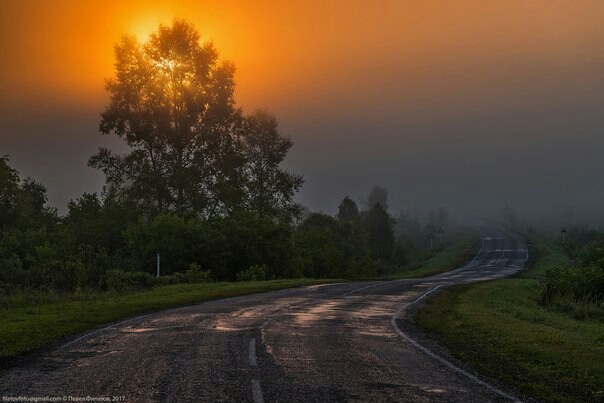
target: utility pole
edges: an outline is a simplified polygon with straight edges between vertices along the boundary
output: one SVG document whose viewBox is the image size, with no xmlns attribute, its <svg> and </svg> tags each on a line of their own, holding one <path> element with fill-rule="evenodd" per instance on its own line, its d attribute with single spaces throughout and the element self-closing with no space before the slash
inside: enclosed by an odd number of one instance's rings
<svg viewBox="0 0 604 403">
<path fill-rule="evenodd" d="M 430 234 L 430 250 L 433 250 L 433 242 L 434 238 L 433 234 Z"/>
<path fill-rule="evenodd" d="M 157 253 L 156 258 L 157 263 L 156 266 L 156 277 L 160 277 L 160 255 L 161 254 Z"/>
<path fill-rule="evenodd" d="M 438 231 L 439 239 L 440 246 L 442 247 L 443 243 L 443 236 L 444 232 L 441 226 Z"/>
</svg>

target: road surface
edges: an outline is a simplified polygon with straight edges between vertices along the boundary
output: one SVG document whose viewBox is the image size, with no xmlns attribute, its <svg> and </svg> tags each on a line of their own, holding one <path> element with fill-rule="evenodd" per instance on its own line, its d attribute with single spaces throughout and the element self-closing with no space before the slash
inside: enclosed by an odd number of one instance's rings
<svg viewBox="0 0 604 403">
<path fill-rule="evenodd" d="M 514 399 L 513 394 L 464 370 L 429 341 L 414 336 L 411 314 L 416 303 L 443 286 L 508 276 L 522 269 L 528 257 L 525 239 L 502 229 L 481 225 L 482 248 L 473 260 L 459 269 L 429 278 L 380 282 L 375 281 L 313 286 L 213 301 L 136 318 L 98 330 L 68 343 L 4 374 L 0 381 L 0 396 L 115 397 L 116 401 L 150 402 L 155 401 L 252 401 L 257 402 L 326 401 L 508 401 Z"/>
</svg>

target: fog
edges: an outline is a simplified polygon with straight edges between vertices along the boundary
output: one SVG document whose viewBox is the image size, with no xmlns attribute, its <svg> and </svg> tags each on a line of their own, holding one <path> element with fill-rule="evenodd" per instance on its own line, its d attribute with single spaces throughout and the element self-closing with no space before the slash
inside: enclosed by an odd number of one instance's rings
<svg viewBox="0 0 604 403">
<path fill-rule="evenodd" d="M 316 4 L 297 8 L 295 19 L 284 7 L 272 9 L 270 2 L 259 4 L 258 13 L 273 23 L 252 40 L 254 26 L 240 9 L 235 15 L 243 24 L 240 32 L 231 31 L 228 42 L 219 36 L 212 38 L 238 66 L 238 103 L 246 112 L 265 107 L 277 116 L 282 132 L 295 142 L 286 162 L 288 168 L 306 178 L 297 200 L 310 209 L 333 213 L 345 194 L 359 201 L 375 184 L 389 189 L 392 214 L 399 210 L 422 211 L 443 205 L 460 217 L 496 216 L 506 204 L 529 221 L 554 221 L 559 224 L 602 226 L 604 213 L 604 158 L 604 77 L 604 30 L 601 24 L 604 8 L 598 1 L 464 2 L 454 6 L 439 2 L 384 2 L 378 6 L 338 3 L 324 10 Z M 33 45 L 22 42 L 19 50 L 5 29 L 1 48 L 4 58 L 16 62 L 2 67 L 1 84 L 7 89 L 0 98 L 0 154 L 9 154 L 13 165 L 24 175 L 31 175 L 47 186 L 51 203 L 65 213 L 66 203 L 84 192 L 101 192 L 103 177 L 85 164 L 98 147 L 124 148 L 118 140 L 97 133 L 99 115 L 108 101 L 101 88 L 112 63 L 110 40 L 122 31 L 102 38 L 103 68 L 94 69 L 89 64 L 63 67 L 54 59 L 54 71 L 65 71 L 65 76 L 46 85 L 42 74 L 29 65 L 27 75 L 20 74 L 19 63 L 25 64 Z M 24 41 L 29 14 L 23 12 L 10 26 L 17 33 L 15 41 Z M 193 23 L 204 24 L 202 8 L 190 13 Z M 88 80 L 85 86 L 69 75 L 70 68 Z M 238 36 L 247 45 L 245 52 L 234 45 Z M 51 24 L 43 32 L 54 32 Z M 39 46 L 51 46 L 48 39 Z M 256 46 L 267 38 L 266 46 Z"/>
</svg>

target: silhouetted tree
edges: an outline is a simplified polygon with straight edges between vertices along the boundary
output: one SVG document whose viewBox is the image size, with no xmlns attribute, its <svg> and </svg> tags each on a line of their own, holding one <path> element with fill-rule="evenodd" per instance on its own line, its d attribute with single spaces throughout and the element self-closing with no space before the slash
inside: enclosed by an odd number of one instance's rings
<svg viewBox="0 0 604 403">
<path fill-rule="evenodd" d="M 0 157 L 0 227 L 8 225 L 15 221 L 16 219 L 17 202 L 19 190 L 19 180 L 18 172 L 9 165 L 9 158 L 7 155 Z"/>
<path fill-rule="evenodd" d="M 374 186 L 371 191 L 365 203 L 366 210 L 371 210 L 374 206 L 378 204 L 386 211 L 388 210 L 388 189 L 377 186 Z"/>
<path fill-rule="evenodd" d="M 369 246 L 371 257 L 377 261 L 390 261 L 392 257 L 394 242 L 394 226 L 395 222 L 379 203 L 373 206 L 370 210 L 365 213 L 364 221 L 369 237 Z"/>
<path fill-rule="evenodd" d="M 279 133 L 276 118 L 265 111 L 259 111 L 245 118 L 246 124 L 244 134 L 245 154 L 246 162 L 244 171 L 246 187 L 245 196 L 248 207 L 262 217 L 278 217 L 285 218 L 298 212 L 299 208 L 293 201 L 296 192 L 303 183 L 302 177 L 288 172 L 280 167 L 293 143 Z"/>
<path fill-rule="evenodd" d="M 344 256 L 346 260 L 347 272 L 352 272 L 360 275 L 362 271 L 354 267 L 360 264 L 365 264 L 366 260 L 369 256 L 368 245 L 368 234 L 361 220 L 361 216 L 356 203 L 347 196 L 339 203 L 337 217 L 340 224 L 340 232 L 342 240 L 342 245 Z"/>
<path fill-rule="evenodd" d="M 399 240 L 416 245 L 423 239 L 422 228 L 418 219 L 417 215 L 412 215 L 400 209 L 398 217 L 396 221 L 396 235 Z"/>
<path fill-rule="evenodd" d="M 356 204 L 350 197 L 346 196 L 339 205 L 338 208 L 338 212 L 337 216 L 338 220 L 342 223 L 352 223 L 360 221 L 360 215 L 359 210 Z"/>
<path fill-rule="evenodd" d="M 278 133 L 276 119 L 267 114 L 259 113 L 247 117 L 234 105 L 234 65 L 219 61 L 216 50 L 211 43 L 201 44 L 199 35 L 193 26 L 183 20 L 175 20 L 171 26 L 160 26 L 147 42 L 141 43 L 131 37 L 124 37 L 116 47 L 116 77 L 108 82 L 107 88 L 111 95 L 111 102 L 102 115 L 100 129 L 103 134 L 116 134 L 132 148 L 126 156 L 114 155 L 106 148 L 90 159 L 89 165 L 103 171 L 108 181 L 104 192 L 113 199 L 127 200 L 152 213 L 174 212 L 181 216 L 197 216 L 207 219 L 227 215 L 238 209 L 251 209 L 262 215 L 274 215 L 295 210 L 293 198 L 303 179 L 278 168 L 293 143 Z"/>
<path fill-rule="evenodd" d="M 132 150 L 127 156 L 114 156 L 106 148 L 90 159 L 90 165 L 105 172 L 110 192 L 124 192 L 147 207 L 152 207 L 160 211 L 175 211 L 181 215 L 192 208 L 191 194 L 208 193 L 223 179 L 222 166 L 216 161 L 225 151 L 230 152 L 228 143 L 237 141 L 238 134 L 233 129 L 233 123 L 240 117 L 234 106 L 234 68 L 230 63 L 219 63 L 217 51 L 210 42 L 200 46 L 199 35 L 192 25 L 176 19 L 171 26 L 161 26 L 146 43 L 139 43 L 134 37 L 125 37 L 115 46 L 116 62 L 116 77 L 108 81 L 107 88 L 111 95 L 111 102 L 102 115 L 100 129 L 103 134 L 113 133 L 125 140 Z M 208 194 L 201 208 L 212 206 L 214 195 Z"/>
</svg>

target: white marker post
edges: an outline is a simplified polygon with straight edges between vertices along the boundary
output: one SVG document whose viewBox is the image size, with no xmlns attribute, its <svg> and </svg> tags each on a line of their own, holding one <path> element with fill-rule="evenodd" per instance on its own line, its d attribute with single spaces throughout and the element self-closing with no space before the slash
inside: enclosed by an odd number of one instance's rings
<svg viewBox="0 0 604 403">
<path fill-rule="evenodd" d="M 157 260 L 156 271 L 156 276 L 159 277 L 160 277 L 160 255 L 158 252 L 156 256 Z"/>
</svg>

